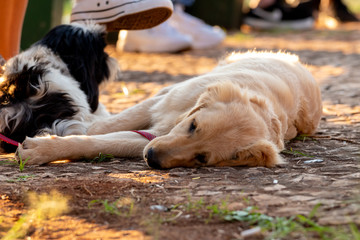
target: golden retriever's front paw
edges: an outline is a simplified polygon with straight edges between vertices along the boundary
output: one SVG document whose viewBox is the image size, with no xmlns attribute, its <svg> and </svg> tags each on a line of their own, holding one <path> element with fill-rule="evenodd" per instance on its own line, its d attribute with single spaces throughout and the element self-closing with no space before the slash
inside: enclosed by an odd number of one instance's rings
<svg viewBox="0 0 360 240">
<path fill-rule="evenodd" d="M 54 149 L 47 144 L 49 140 L 48 138 L 26 138 L 22 144 L 20 144 L 16 152 L 16 158 L 19 162 L 20 158 L 23 162 L 26 161 L 26 164 L 33 165 L 39 165 L 47 163 L 57 159 L 54 159 L 55 155 Z"/>
</svg>

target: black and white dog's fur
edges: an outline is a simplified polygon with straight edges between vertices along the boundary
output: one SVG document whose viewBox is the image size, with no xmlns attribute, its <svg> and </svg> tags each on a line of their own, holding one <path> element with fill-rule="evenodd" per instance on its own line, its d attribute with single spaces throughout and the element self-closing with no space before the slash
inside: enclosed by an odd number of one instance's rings
<svg viewBox="0 0 360 240">
<path fill-rule="evenodd" d="M 42 39 L 33 45 L 29 49 L 14 57 L 7 62 L 3 77 L 4 81 L 0 84 L 0 133 L 21 143 L 26 136 L 31 137 L 38 135 L 49 134 L 61 136 L 79 134 L 86 134 L 86 130 L 90 123 L 99 118 L 109 114 L 99 102 L 99 85 L 107 80 L 113 80 L 118 77 L 119 71 L 117 61 L 104 52 L 105 44 L 105 30 L 103 26 L 90 24 L 86 25 L 72 24 L 68 25 L 61 25 L 53 29 Z M 1 141 L 1 148 L 7 152 L 13 152 L 17 148 Z"/>
</svg>

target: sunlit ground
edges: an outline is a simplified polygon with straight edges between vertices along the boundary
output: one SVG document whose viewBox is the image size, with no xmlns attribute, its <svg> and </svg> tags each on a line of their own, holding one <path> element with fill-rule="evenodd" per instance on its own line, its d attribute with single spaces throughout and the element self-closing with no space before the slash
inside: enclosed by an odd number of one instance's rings
<svg viewBox="0 0 360 240">
<path fill-rule="evenodd" d="M 68 207 L 67 198 L 58 193 L 53 192 L 49 194 L 34 195 L 33 193 L 27 196 L 30 206 L 25 209 L 20 208 L 9 201 L 6 195 L 2 195 L 0 199 L 0 234 L 2 240 L 7 240 L 22 239 L 30 232 L 37 228 L 42 230 L 36 232 L 30 237 L 26 237 L 27 240 L 36 239 L 49 239 L 48 233 L 53 231 L 52 239 L 73 239 L 75 231 L 78 238 L 83 239 L 100 239 L 104 238 L 134 240 L 145 240 L 150 238 L 145 236 L 143 232 L 135 230 L 115 230 L 109 229 L 105 226 L 89 222 L 83 219 L 63 215 L 67 211 Z"/>
<path fill-rule="evenodd" d="M 119 173 L 114 174 L 112 173 L 108 175 L 110 177 L 120 179 L 129 179 L 142 183 L 160 183 L 169 178 L 169 174 L 167 173 L 162 174 L 162 173 L 157 172 L 149 170 L 147 171 L 136 171 L 132 173 L 121 174 Z"/>
<path fill-rule="evenodd" d="M 360 124 L 360 106 L 356 106 L 352 107 L 344 104 L 339 104 L 335 105 L 324 102 L 323 109 L 323 115 L 327 116 L 331 116 L 326 120 L 329 122 L 336 124 Z"/>
</svg>

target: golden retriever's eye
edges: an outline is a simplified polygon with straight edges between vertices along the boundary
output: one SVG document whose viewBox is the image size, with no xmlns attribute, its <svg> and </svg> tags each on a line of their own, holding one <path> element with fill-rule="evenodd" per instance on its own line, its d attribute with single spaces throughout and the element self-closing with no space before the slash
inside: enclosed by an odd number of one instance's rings
<svg viewBox="0 0 360 240">
<path fill-rule="evenodd" d="M 231 158 L 231 160 L 237 160 L 238 158 L 238 153 L 237 152 L 233 154 Z"/>
<path fill-rule="evenodd" d="M 195 119 L 191 122 L 188 132 L 189 130 L 189 133 L 193 133 L 196 129 L 197 127 Z"/>
<path fill-rule="evenodd" d="M 204 164 L 207 163 L 207 158 L 206 154 L 200 153 L 202 154 L 197 154 L 195 155 L 195 159 L 199 162 Z"/>
</svg>

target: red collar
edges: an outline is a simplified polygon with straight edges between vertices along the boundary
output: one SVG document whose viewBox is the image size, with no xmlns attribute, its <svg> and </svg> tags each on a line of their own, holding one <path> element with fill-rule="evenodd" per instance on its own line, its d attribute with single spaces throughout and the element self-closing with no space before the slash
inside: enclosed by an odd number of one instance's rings
<svg viewBox="0 0 360 240">
<path fill-rule="evenodd" d="M 131 131 L 137 133 L 141 135 L 150 141 L 156 138 L 156 136 L 150 133 L 143 131 L 132 130 L 134 131 Z"/>
</svg>

